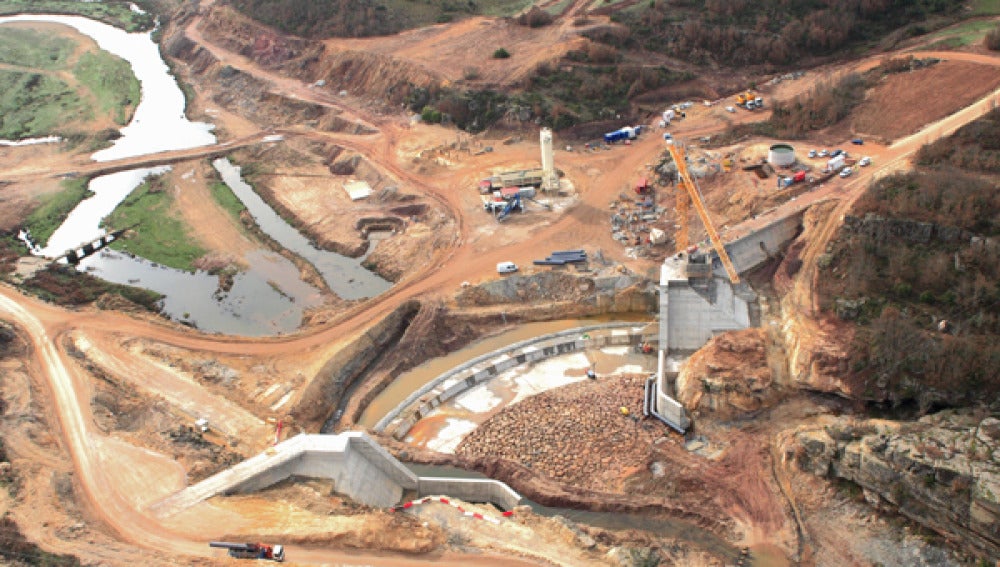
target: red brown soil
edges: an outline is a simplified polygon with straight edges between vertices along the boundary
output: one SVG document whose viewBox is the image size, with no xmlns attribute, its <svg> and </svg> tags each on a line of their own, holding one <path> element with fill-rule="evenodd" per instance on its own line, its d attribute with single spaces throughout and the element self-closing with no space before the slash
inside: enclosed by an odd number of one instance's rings
<svg viewBox="0 0 1000 567">
<path fill-rule="evenodd" d="M 930 67 L 909 72 L 889 75 L 876 87 L 870 91 L 869 95 L 856 111 L 852 122 L 855 133 L 892 140 L 911 133 L 968 105 L 1000 86 L 1000 75 L 990 67 L 965 61 L 943 61 Z M 943 90 L 943 85 L 947 85 L 947 95 Z"/>
<path fill-rule="evenodd" d="M 403 116 L 379 116 L 349 98 L 337 98 L 264 68 L 199 36 L 196 17 L 186 29 L 189 37 L 212 51 L 222 64 L 232 65 L 271 85 L 272 92 L 340 110 L 345 119 L 357 120 L 379 131 L 364 137 L 334 132 L 312 132 L 303 125 L 285 134 L 339 145 L 363 155 L 375 166 L 434 203 L 442 216 L 455 222 L 452 237 L 427 254 L 389 293 L 332 314 L 324 324 L 287 337 L 260 339 L 210 336 L 118 313 L 85 309 L 70 311 L 24 296 L 8 288 L 0 289 L 4 318 L 17 320 L 31 345 L 31 353 L 18 357 L 21 388 L 17 394 L 29 417 L 44 415 L 50 422 L 31 443 L 19 443 L 20 422 L 4 424 L 5 439 L 13 437 L 15 458 L 37 478 L 72 472 L 76 490 L 63 500 L 77 503 L 96 528 L 87 532 L 89 546 L 81 547 L 50 526 L 50 521 L 64 522 L 71 504 L 60 504 L 39 480 L 16 513 L 25 532 L 48 548 L 79 553 L 111 563 L 130 563 L 137 554 L 157 553 L 157 557 L 204 557 L 204 536 L 241 521 L 247 533 L 295 533 L 294 521 L 285 522 L 281 507 L 263 503 L 247 506 L 260 514 L 247 520 L 239 513 L 210 506 L 194 509 L 184 522 L 164 523 L 145 512 L 149 499 L 184 485 L 184 472 L 175 456 L 149 451 L 99 429 L 92 405 L 95 376 L 77 364 L 62 342 L 67 332 L 78 328 L 99 350 L 114 351 L 122 336 L 139 337 L 208 358 L 242 360 L 242 369 L 263 369 L 247 390 L 232 391 L 232 398 L 251 407 L 264 382 L 311 380 L 325 363 L 347 343 L 404 302 L 414 298 L 446 298 L 465 281 L 493 277 L 497 261 L 510 260 L 526 266 L 537 256 L 539 242 L 548 249 L 588 247 L 643 274 L 657 262 L 628 260 L 606 229 L 608 204 L 662 152 L 662 141 L 651 135 L 630 146 L 597 152 L 558 152 L 557 163 L 574 185 L 581 202 L 562 214 L 552 214 L 536 225 L 527 214 L 520 223 L 498 225 L 482 212 L 472 185 L 487 170 L 537 165 L 535 140 L 507 145 L 481 140 L 499 149 L 491 154 L 456 153 L 447 164 L 418 158 L 419 150 L 445 147 L 456 137 L 453 131 L 436 126 L 409 125 Z M 670 440 L 650 449 L 651 457 L 666 462 L 680 474 L 654 478 L 640 458 L 621 469 L 634 471 L 630 487 L 677 499 L 676 507 L 733 517 L 745 527 L 748 540 L 781 537 L 784 521 L 777 491 L 769 476 L 768 430 L 747 429 L 724 436 L 729 448 L 715 461 L 692 455 Z M 878 166 L 847 181 L 836 182 L 800 198 L 777 215 L 826 199 L 841 198 L 833 213 L 816 221 L 812 240 L 802 251 L 803 268 L 793 281 L 788 304 L 804 334 L 823 334 L 809 318 L 814 311 L 815 260 L 838 225 L 840 216 L 876 172 L 901 168 L 921 140 L 919 135 L 891 147 L 867 146 Z M 426 560 L 349 554 L 318 543 L 295 552 L 305 561 L 333 560 L 383 565 L 425 564 L 436 561 L 457 566 L 470 558 L 447 556 Z M 677 138 L 692 138 L 717 131 L 732 120 L 749 121 L 766 115 L 747 113 L 730 116 L 716 108 L 695 108 L 672 130 Z M 36 163 L 17 163 L 20 172 L 33 171 L 46 177 L 66 165 L 44 154 Z M 217 116 L 223 132 L 248 131 L 246 119 L 223 109 Z M 985 110 L 970 107 L 945 121 L 944 130 L 968 122 Z M 218 403 L 208 388 L 194 393 L 191 400 L 208 408 Z M 196 106 L 208 113 L 212 85 L 202 85 Z M 770 219 L 758 218 L 733 228 L 733 234 L 757 228 Z M 557 485 L 564 495 L 586 501 L 586 491 Z M 512 76 L 532 63 L 517 59 L 507 70 Z M 187 159 L 207 155 L 219 147 L 185 152 Z M 301 191 L 329 191 L 329 179 Z M 228 247 L 237 236 L 231 231 L 216 244 Z M 995 65 L 996 59 L 966 53 L 968 58 Z M 184 374 L 163 364 L 164 372 L 180 380 Z M 430 42 L 425 53 L 409 53 L 415 60 L 431 54 Z M 553 29 L 544 29 L 532 37 L 540 41 Z M 555 37 L 551 54 L 563 48 Z M 82 164 L 89 159 L 82 154 L 71 158 Z M 454 33 L 463 35 L 469 29 L 458 25 Z M 29 375 L 37 389 L 24 386 Z M 462 59 L 450 71 L 469 63 Z"/>
</svg>

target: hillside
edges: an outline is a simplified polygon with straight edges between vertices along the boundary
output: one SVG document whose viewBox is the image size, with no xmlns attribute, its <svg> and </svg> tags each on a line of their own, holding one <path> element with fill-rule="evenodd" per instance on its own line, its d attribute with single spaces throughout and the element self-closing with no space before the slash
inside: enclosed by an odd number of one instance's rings
<svg viewBox="0 0 1000 567">
<path fill-rule="evenodd" d="M 996 191 L 1000 159 L 1000 111 L 995 111 L 959 130 L 955 135 L 924 147 L 918 155 L 919 169 L 886 177 L 871 185 L 844 223 L 829 253 L 821 258 L 820 292 L 826 309 L 842 319 L 854 321 L 858 335 L 849 347 L 854 390 L 869 400 L 889 401 L 896 405 L 915 401 L 924 412 L 939 406 L 963 405 L 991 399 L 1000 389 L 1000 345 L 995 341 L 1000 329 L 1000 198 Z"/>
<path fill-rule="evenodd" d="M 406 101 L 411 109 L 433 120 L 452 121 L 462 130 L 481 131 L 504 117 L 527 116 L 557 129 L 634 114 L 637 103 L 657 105 L 685 97 L 705 98 L 747 82 L 724 72 L 794 66 L 802 68 L 878 46 L 889 46 L 952 21 L 964 2 L 953 0 L 853 0 L 836 3 L 807 0 L 722 1 L 718 0 L 653 0 L 649 2 L 551 3 L 523 12 L 529 4 L 520 0 L 403 2 L 396 0 L 226 0 L 226 4 L 240 13 L 281 32 L 309 39 L 388 36 L 415 28 L 477 16 L 522 16 L 508 19 L 512 27 L 536 28 L 558 42 L 570 37 L 595 41 L 574 49 L 550 52 L 542 46 L 528 51 L 510 49 L 511 34 L 497 35 L 476 47 L 483 61 L 459 67 L 462 73 L 445 88 L 420 91 Z M 528 56 L 532 65 L 498 80 L 491 71 L 490 53 L 504 53 L 521 66 Z M 693 65 L 704 67 L 695 74 Z"/>
<path fill-rule="evenodd" d="M 655 0 L 613 13 L 612 20 L 628 28 L 630 34 L 601 34 L 595 38 L 623 47 L 653 51 L 699 63 L 733 67 L 764 64 L 802 66 L 804 61 L 837 54 L 846 50 L 878 42 L 891 45 L 905 38 L 923 34 L 943 17 L 955 15 L 965 3 L 958 0 L 847 0 L 839 2 L 819 2 L 812 0 Z"/>
</svg>

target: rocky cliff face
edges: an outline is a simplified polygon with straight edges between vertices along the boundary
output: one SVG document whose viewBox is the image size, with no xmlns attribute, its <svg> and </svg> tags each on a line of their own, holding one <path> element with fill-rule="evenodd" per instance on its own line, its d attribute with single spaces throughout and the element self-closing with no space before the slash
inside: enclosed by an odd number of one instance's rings
<svg viewBox="0 0 1000 567">
<path fill-rule="evenodd" d="M 790 247 L 798 253 L 788 255 L 776 271 L 773 282 L 776 290 L 781 296 L 781 331 L 788 360 L 789 385 L 803 389 L 835 394 L 844 397 L 855 397 L 855 387 L 842 379 L 848 375 L 847 348 L 853 339 L 853 326 L 831 317 L 824 317 L 814 304 L 814 282 L 800 281 L 806 273 L 798 273 L 788 268 L 788 263 L 799 260 L 813 262 L 808 254 L 816 254 L 812 247 L 833 208 L 833 204 L 820 204 L 809 208 L 803 216 L 803 231 Z M 792 273 L 796 273 L 795 280 L 788 276 Z"/>
<path fill-rule="evenodd" d="M 786 457 L 792 457 L 801 469 L 822 476 L 831 476 L 852 481 L 864 489 L 866 500 L 876 506 L 895 510 L 937 532 L 961 541 L 995 560 L 1000 559 L 1000 420 L 996 411 L 991 413 L 964 410 L 941 412 L 911 423 L 843 418 L 830 419 L 822 425 L 802 427 L 793 433 L 784 447 Z"/>
</svg>

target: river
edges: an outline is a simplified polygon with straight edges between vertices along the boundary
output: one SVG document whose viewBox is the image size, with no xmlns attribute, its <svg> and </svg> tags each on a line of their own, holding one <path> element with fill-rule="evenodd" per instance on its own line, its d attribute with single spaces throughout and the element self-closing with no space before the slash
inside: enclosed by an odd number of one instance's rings
<svg viewBox="0 0 1000 567">
<path fill-rule="evenodd" d="M 274 252 L 262 249 L 242 259 L 250 267 L 236 276 L 230 289 L 220 289 L 218 277 L 202 272 L 191 273 L 159 266 L 139 258 L 107 250 L 81 262 L 79 268 L 108 281 L 142 287 L 166 295 L 160 306 L 164 315 L 208 332 L 257 336 L 292 332 L 300 326 L 305 310 L 322 304 L 321 291 L 301 281 L 296 265 Z M 33 14 L 0 18 L 0 22 L 45 22 L 66 25 L 95 40 L 99 47 L 127 61 L 141 86 L 141 99 L 129 124 L 121 129 L 121 136 L 110 147 L 92 154 L 93 160 L 102 161 L 215 144 L 212 124 L 187 120 L 184 95 L 163 59 L 150 33 L 130 33 L 83 17 Z M 318 249 L 280 218 L 239 176 L 239 171 L 226 160 L 216 160 L 215 167 L 258 222 L 262 230 L 280 244 L 315 265 L 330 290 L 345 299 L 359 299 L 381 294 L 392 284 L 360 266 L 360 260 Z M 100 224 L 145 178 L 168 171 L 169 166 L 125 171 L 93 178 L 88 185 L 94 195 L 81 202 L 36 254 L 52 258 L 106 233 Z"/>
</svg>

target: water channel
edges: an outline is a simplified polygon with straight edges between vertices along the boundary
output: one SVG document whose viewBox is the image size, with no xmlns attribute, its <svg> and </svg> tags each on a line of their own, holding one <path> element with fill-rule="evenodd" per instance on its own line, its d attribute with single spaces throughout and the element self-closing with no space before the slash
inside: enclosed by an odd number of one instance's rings
<svg viewBox="0 0 1000 567">
<path fill-rule="evenodd" d="M 561 516 L 576 522 L 613 530 L 624 530 L 633 529 L 654 533 L 663 537 L 686 540 L 705 550 L 734 562 L 739 556 L 738 551 L 735 547 L 713 533 L 686 521 L 639 513 L 596 512 L 544 506 L 523 497 L 520 504 L 529 506 L 534 513 L 548 517 Z M 445 465 L 428 465 L 412 463 L 404 463 L 406 467 L 419 476 L 455 478 L 475 478 L 484 479 L 488 477 L 479 473 Z"/>
<path fill-rule="evenodd" d="M 628 313 L 609 316 L 521 324 L 507 331 L 483 339 L 463 348 L 443 356 L 432 359 L 400 375 L 376 397 L 369 403 L 359 419 L 359 425 L 368 428 L 374 427 L 376 423 L 410 395 L 445 372 L 474 358 L 519 342 L 543 335 L 574 328 L 600 324 L 611 321 L 631 321 L 640 322 L 649 320 L 649 315 L 644 313 Z"/>
<path fill-rule="evenodd" d="M 165 295 L 160 308 L 166 316 L 208 332 L 260 336 L 295 331 L 301 323 L 303 311 L 322 304 L 321 291 L 301 281 L 296 265 L 276 253 L 262 248 L 242 258 L 249 267 L 234 277 L 231 289 L 220 289 L 218 277 L 202 272 L 191 273 L 163 267 L 139 258 L 107 250 L 80 263 L 79 268 L 110 282 L 143 287 Z M 95 40 L 99 47 L 127 61 L 140 84 L 142 95 L 131 122 L 121 130 L 121 136 L 110 147 L 92 154 L 96 162 L 214 144 L 211 124 L 186 120 L 184 96 L 151 38 L 151 33 L 130 33 L 83 17 L 33 14 L 0 18 L 0 22 L 45 22 L 66 25 Z M 392 284 L 361 266 L 361 260 L 318 249 L 286 223 L 240 178 L 239 169 L 222 158 L 213 164 L 262 229 L 281 245 L 314 264 L 333 293 L 347 300 L 376 296 L 390 288 Z M 100 224 L 145 178 L 168 171 L 168 166 L 125 171 L 93 178 L 88 186 L 93 196 L 81 202 L 50 238 L 46 246 L 33 252 L 51 258 L 105 234 Z M 45 138 L 12 143 L 55 143 L 57 139 Z"/>
</svg>

